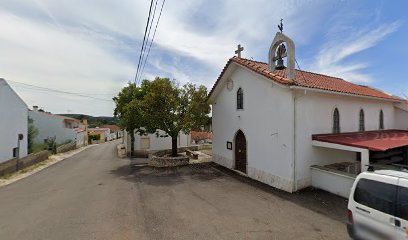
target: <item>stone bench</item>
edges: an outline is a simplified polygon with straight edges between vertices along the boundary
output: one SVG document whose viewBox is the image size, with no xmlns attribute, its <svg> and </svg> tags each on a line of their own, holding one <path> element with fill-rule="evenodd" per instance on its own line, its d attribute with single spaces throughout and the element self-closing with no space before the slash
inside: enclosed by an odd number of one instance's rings
<svg viewBox="0 0 408 240">
<path fill-rule="evenodd" d="M 187 149 L 186 152 L 187 156 L 188 156 L 194 159 L 198 159 L 199 154 L 191 150 Z"/>
</svg>

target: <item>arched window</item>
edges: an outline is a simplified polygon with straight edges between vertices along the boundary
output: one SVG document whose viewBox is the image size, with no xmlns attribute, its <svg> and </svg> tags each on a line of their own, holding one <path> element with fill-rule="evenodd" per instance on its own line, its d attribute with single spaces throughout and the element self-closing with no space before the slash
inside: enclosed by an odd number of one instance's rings
<svg viewBox="0 0 408 240">
<path fill-rule="evenodd" d="M 340 133 L 340 119 L 339 110 L 336 108 L 335 107 L 333 114 L 333 128 L 332 132 L 335 133 Z"/>
<path fill-rule="evenodd" d="M 365 131 L 365 124 L 364 111 L 362 108 L 359 113 L 359 130 L 360 132 Z"/>
<path fill-rule="evenodd" d="M 379 119 L 379 128 L 380 130 L 384 129 L 384 117 L 383 110 L 380 110 Z"/>
<path fill-rule="evenodd" d="M 237 91 L 237 109 L 243 109 L 243 92 L 241 88 L 240 87 Z"/>
</svg>

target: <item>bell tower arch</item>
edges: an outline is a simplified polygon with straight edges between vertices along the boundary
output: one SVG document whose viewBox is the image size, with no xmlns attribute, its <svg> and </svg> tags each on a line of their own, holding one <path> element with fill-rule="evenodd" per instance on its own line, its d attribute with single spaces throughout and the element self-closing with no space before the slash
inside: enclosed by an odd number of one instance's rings
<svg viewBox="0 0 408 240">
<path fill-rule="evenodd" d="M 283 59 L 285 56 L 287 59 L 287 77 L 292 80 L 296 79 L 295 78 L 295 45 L 293 41 L 288 37 L 281 32 L 277 32 L 275 36 L 269 49 L 268 64 L 269 62 L 269 70 L 272 71 L 282 69 Z"/>
</svg>

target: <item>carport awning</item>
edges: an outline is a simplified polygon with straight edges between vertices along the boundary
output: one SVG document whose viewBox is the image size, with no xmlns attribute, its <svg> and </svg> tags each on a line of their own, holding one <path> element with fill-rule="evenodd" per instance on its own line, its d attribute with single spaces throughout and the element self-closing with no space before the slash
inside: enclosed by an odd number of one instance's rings
<svg viewBox="0 0 408 240">
<path fill-rule="evenodd" d="M 349 146 L 368 149 L 374 151 L 385 151 L 389 149 L 396 148 L 408 145 L 408 131 L 402 130 L 380 130 L 376 131 L 354 132 L 347 133 L 331 134 L 316 134 L 312 135 L 312 140 Z"/>
</svg>

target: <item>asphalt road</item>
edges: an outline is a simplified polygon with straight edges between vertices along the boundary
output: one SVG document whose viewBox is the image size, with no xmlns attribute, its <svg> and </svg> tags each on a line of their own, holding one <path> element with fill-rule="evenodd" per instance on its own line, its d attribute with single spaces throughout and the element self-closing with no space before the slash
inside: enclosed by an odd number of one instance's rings
<svg viewBox="0 0 408 240">
<path fill-rule="evenodd" d="M 137 239 L 135 234 L 136 229 L 135 198 L 134 184 L 117 176 L 117 169 L 127 170 L 122 166 L 129 166 L 128 160 L 116 158 L 115 147 L 115 142 L 111 142 L 92 147 L 31 176 L 7 186 L 0 188 L 0 240 L 16 239 L 21 240 L 27 239 L 40 240 L 50 239 L 54 240 L 95 239 Z"/>
<path fill-rule="evenodd" d="M 237 175 L 232 172 L 210 164 L 190 166 L 169 170 L 160 170 L 147 167 L 130 167 L 129 160 L 116 158 L 115 148 L 116 144 L 112 142 L 90 148 L 29 177 L 4 187 L 0 188 L 0 240 L 17 239 L 51 240 L 128 239 L 146 240 L 155 239 L 288 239 L 347 239 L 345 224 L 346 203 L 344 199 L 319 191 L 309 191 L 293 194 L 288 194 Z"/>
</svg>

